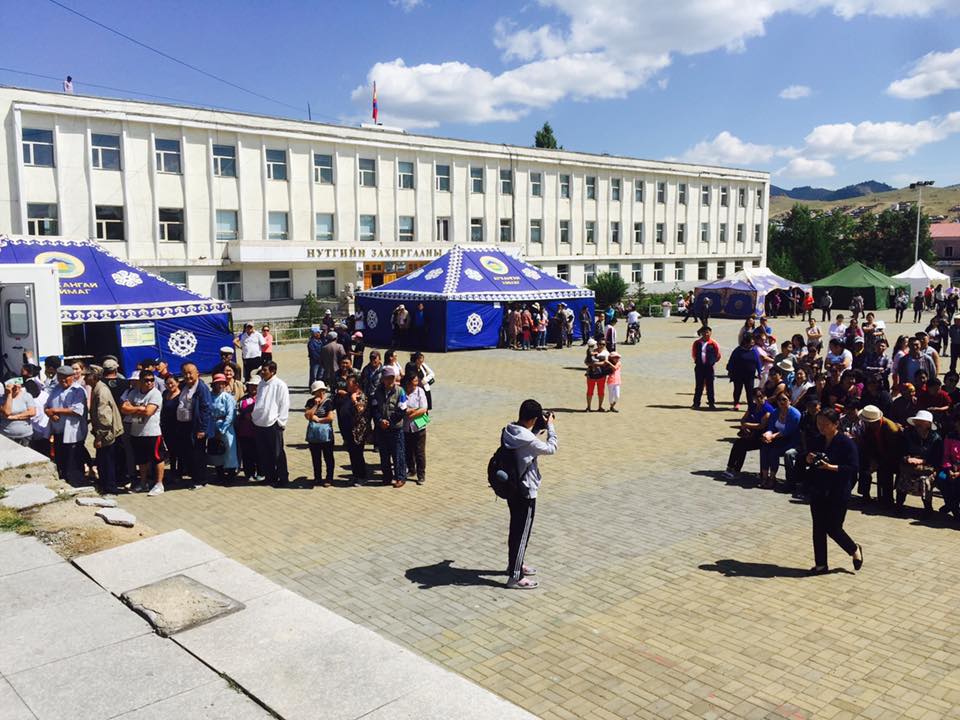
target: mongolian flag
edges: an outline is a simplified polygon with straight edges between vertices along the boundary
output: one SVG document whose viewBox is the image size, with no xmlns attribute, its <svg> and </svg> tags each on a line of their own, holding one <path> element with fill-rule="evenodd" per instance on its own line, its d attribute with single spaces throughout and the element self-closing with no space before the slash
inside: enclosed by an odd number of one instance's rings
<svg viewBox="0 0 960 720">
<path fill-rule="evenodd" d="M 372 113 L 374 123 L 378 123 L 378 104 L 377 97 L 376 82 L 374 82 L 373 85 Z"/>
</svg>

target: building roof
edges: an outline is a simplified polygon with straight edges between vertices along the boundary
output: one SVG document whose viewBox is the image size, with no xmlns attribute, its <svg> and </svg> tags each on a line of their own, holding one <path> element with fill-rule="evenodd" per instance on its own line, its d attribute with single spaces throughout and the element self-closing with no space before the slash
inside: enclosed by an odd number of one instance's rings
<svg viewBox="0 0 960 720">
<path fill-rule="evenodd" d="M 931 239 L 960 239 L 960 223 L 931 223 L 930 228 Z"/>
<path fill-rule="evenodd" d="M 797 286 L 805 291 L 810 291 L 810 285 L 798 282 L 791 281 L 775 274 L 768 268 L 745 268 L 727 277 L 699 285 L 696 290 L 720 290 L 725 289 L 764 292 L 769 292 L 776 289 L 788 290 Z"/>
<path fill-rule="evenodd" d="M 69 322 L 92 321 L 129 321 L 162 319 L 230 312 L 230 305 L 181 287 L 120 259 L 94 241 L 41 237 L 10 237 L 0 234 L 0 264 L 53 264 L 58 267 L 61 302 L 61 320 Z"/>
<path fill-rule="evenodd" d="M 896 287 L 905 287 L 907 283 L 887 276 L 882 273 L 859 262 L 855 262 L 842 269 L 824 278 L 813 282 L 812 285 L 818 287 L 844 287 L 848 288 L 881 287 L 885 288 Z"/>
<path fill-rule="evenodd" d="M 909 280 L 913 279 L 920 280 L 926 280 L 949 281 L 949 276 L 931 267 L 922 260 L 918 260 L 916 263 L 906 270 L 892 277 L 896 279 L 900 279 Z"/>
</svg>

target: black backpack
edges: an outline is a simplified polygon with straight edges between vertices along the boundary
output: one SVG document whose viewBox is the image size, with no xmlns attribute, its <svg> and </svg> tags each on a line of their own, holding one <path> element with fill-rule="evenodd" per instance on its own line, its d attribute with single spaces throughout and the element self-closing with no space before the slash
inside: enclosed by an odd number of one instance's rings
<svg viewBox="0 0 960 720">
<path fill-rule="evenodd" d="M 488 482 L 497 497 L 509 500 L 520 496 L 522 488 L 521 478 L 517 468 L 517 462 L 516 451 L 506 447 L 502 443 L 489 460 L 487 469 L 488 477 Z"/>
</svg>

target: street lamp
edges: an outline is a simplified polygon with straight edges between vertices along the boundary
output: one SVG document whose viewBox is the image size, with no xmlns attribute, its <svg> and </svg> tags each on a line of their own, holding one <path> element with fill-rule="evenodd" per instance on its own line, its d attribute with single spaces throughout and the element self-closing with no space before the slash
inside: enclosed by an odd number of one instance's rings
<svg viewBox="0 0 960 720">
<path fill-rule="evenodd" d="M 915 264 L 919 259 L 919 246 L 920 224 L 920 217 L 922 197 L 922 187 L 927 186 L 932 186 L 935 181 L 931 180 L 927 180 L 925 181 L 917 181 L 910 184 L 909 188 L 918 190 L 917 222 L 916 227 L 915 254 Z"/>
</svg>

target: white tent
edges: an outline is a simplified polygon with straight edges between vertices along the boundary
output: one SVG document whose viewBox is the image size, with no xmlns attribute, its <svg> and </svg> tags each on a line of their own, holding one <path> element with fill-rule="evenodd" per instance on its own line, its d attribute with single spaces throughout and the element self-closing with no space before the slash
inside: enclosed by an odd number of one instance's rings
<svg viewBox="0 0 960 720">
<path fill-rule="evenodd" d="M 899 274 L 891 276 L 894 278 L 907 281 L 911 287 L 911 296 L 913 296 L 918 292 L 923 292 L 928 286 L 942 284 L 945 289 L 950 287 L 951 281 L 949 276 L 931 267 L 922 260 L 918 260 L 916 263 L 906 270 Z"/>
</svg>

